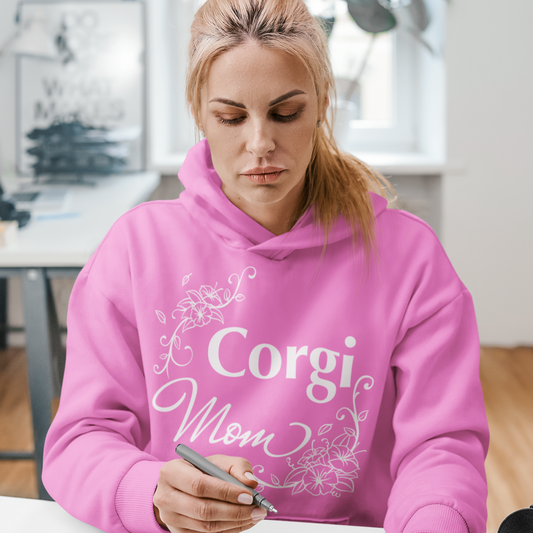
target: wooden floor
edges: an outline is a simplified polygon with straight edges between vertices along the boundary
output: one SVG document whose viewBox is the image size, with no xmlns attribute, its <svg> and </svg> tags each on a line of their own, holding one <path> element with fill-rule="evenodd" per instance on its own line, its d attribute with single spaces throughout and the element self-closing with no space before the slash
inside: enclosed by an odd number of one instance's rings
<svg viewBox="0 0 533 533">
<path fill-rule="evenodd" d="M 487 533 L 496 533 L 500 523 L 505 517 L 516 509 L 528 507 L 533 504 L 533 348 L 518 348 L 511 350 L 492 348 L 482 348 L 481 371 L 480 371 L 491 438 L 486 465 L 487 476 L 489 487 Z"/>
<path fill-rule="evenodd" d="M 496 533 L 501 522 L 511 511 L 533 505 L 533 348 L 500 349 L 483 347 L 480 371 L 491 434 L 491 441 L 486 466 L 489 488 L 487 533 Z M 32 450 L 32 436 L 26 375 L 24 349 L 11 348 L 0 353 L 0 449 Z M 0 461 L 0 495 L 6 495 L 33 498 L 37 496 L 36 482 L 33 461 Z"/>
</svg>

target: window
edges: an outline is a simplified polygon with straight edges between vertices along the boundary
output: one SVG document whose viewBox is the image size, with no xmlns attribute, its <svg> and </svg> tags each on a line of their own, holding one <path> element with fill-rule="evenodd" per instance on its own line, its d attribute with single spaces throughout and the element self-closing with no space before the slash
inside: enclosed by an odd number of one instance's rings
<svg viewBox="0 0 533 533">
<path fill-rule="evenodd" d="M 373 164 L 394 154 L 404 162 L 408 154 L 416 154 L 417 161 L 442 161 L 444 146 L 444 77 L 442 55 L 443 24 L 445 8 L 443 0 L 427 0 L 433 22 L 423 36 L 437 52 L 432 55 L 408 31 L 396 30 L 378 35 L 374 38 L 359 28 L 350 17 L 345 0 L 307 0 L 308 7 L 314 15 L 328 7 L 335 15 L 335 22 L 329 40 L 330 55 L 337 84 L 338 109 L 335 133 L 341 147 Z M 188 149 L 194 144 L 194 125 L 185 103 L 185 67 L 190 24 L 196 10 L 206 0 L 150 0 L 149 38 L 150 148 L 152 166 L 163 172 L 174 172 L 178 170 Z M 365 53 L 369 56 L 358 85 L 353 83 L 364 61 Z"/>
<path fill-rule="evenodd" d="M 335 21 L 328 41 L 332 66 L 336 80 L 337 96 L 337 119 L 335 125 L 335 134 L 340 145 L 346 150 L 373 151 L 387 146 L 388 150 L 403 151 L 411 149 L 414 143 L 413 96 L 413 76 L 411 71 L 413 51 L 412 37 L 393 31 L 374 35 L 361 30 L 348 13 L 347 1 L 342 0 L 308 0 L 307 4 L 313 14 L 319 15 L 322 8 L 329 4 L 330 15 L 334 16 Z"/>
<path fill-rule="evenodd" d="M 339 103 L 349 102 L 354 105 L 343 107 L 350 110 L 351 119 L 359 122 L 363 121 L 386 127 L 390 127 L 393 117 L 393 85 L 395 40 L 393 32 L 389 32 L 373 35 L 362 30 L 353 20 L 348 11 L 348 3 L 343 0 L 306 0 L 306 4 L 313 15 L 330 21 L 328 25 L 330 28 L 328 42 L 332 66 L 336 80 Z"/>
</svg>

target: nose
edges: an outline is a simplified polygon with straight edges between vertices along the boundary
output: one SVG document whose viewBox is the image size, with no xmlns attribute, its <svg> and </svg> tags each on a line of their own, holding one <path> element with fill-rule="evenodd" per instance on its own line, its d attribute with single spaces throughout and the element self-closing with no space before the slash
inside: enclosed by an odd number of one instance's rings
<svg viewBox="0 0 533 533">
<path fill-rule="evenodd" d="M 266 120 L 258 119 L 249 121 L 249 127 L 246 132 L 247 138 L 246 144 L 247 146 L 247 150 L 256 157 L 259 158 L 265 157 L 267 154 L 275 149 L 274 132 L 272 131 L 272 127 Z"/>
</svg>

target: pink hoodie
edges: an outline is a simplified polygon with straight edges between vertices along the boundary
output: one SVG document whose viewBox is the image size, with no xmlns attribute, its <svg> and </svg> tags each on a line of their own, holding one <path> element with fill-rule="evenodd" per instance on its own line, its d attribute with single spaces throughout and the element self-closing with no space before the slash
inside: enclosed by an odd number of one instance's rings
<svg viewBox="0 0 533 533">
<path fill-rule="evenodd" d="M 472 299 L 428 224 L 401 210 L 386 209 L 387 201 L 372 192 L 378 251 L 370 277 L 362 278 L 363 252 L 354 251 L 345 223 L 341 218 L 330 236 L 326 255 L 322 257 L 322 234 L 314 229 L 310 209 L 290 232 L 276 237 L 228 201 L 212 164 L 209 147 L 205 139 L 190 150 L 179 176 L 186 189 L 179 200 L 142 203 L 118 220 L 76 281 L 69 308 L 66 370 L 60 407 L 46 439 L 43 480 L 49 492 L 70 514 L 109 533 L 161 533 L 153 514 L 152 500 L 161 464 L 177 457 L 173 448 L 183 442 L 205 456 L 217 453 L 248 458 L 265 496 L 279 511 L 278 519 L 384 527 L 387 533 L 485 533 L 487 491 L 484 464 L 488 446 L 488 431 L 479 376 L 479 341 Z"/>
</svg>

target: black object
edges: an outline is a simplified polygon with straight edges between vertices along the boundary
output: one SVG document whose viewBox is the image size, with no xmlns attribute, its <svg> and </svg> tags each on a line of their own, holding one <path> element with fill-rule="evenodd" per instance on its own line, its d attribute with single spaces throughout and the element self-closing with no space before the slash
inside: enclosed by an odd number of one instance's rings
<svg viewBox="0 0 533 533">
<path fill-rule="evenodd" d="M 390 11 L 381 5 L 378 0 L 347 0 L 348 8 L 348 12 L 356 23 L 359 26 L 365 31 L 372 33 L 377 33 L 386 32 L 392 29 L 396 26 L 396 19 Z"/>
<path fill-rule="evenodd" d="M 425 31 L 429 25 L 430 21 L 429 15 L 426 6 L 425 0 L 410 0 L 397 8 L 392 6 L 391 0 L 346 0 L 349 13 L 356 24 L 365 31 L 376 34 L 377 33 L 386 32 L 392 29 L 398 24 L 394 12 L 402 10 L 406 10 L 416 36 Z"/>
<path fill-rule="evenodd" d="M 21 227 L 25 226 L 29 221 L 31 217 L 31 213 L 28 211 L 18 211 L 13 203 L 9 201 L 3 200 L 4 190 L 0 183 L 0 220 L 9 221 L 15 220 L 18 222 L 18 226 Z"/>
<path fill-rule="evenodd" d="M 37 160 L 32 165 L 35 177 L 45 174 L 71 174 L 78 177 L 78 181 L 82 180 L 82 174 L 109 174 L 123 172 L 128 162 L 128 147 L 122 142 L 109 139 L 109 129 L 85 125 L 74 115 L 67 121 L 56 120 L 46 129 L 35 128 L 25 136 L 36 142 L 35 146 L 27 150 L 28 154 L 35 156 Z"/>
<path fill-rule="evenodd" d="M 30 221 L 31 215 L 29 211 L 18 211 L 13 203 L 9 201 L 4 200 L 0 200 L 0 220 L 5 221 L 17 221 L 19 227 L 23 227 Z"/>
<path fill-rule="evenodd" d="M 7 309 L 7 299 L 8 287 L 6 278 L 0 278 L 0 350 L 5 350 L 7 347 L 7 328 L 8 324 Z"/>
<path fill-rule="evenodd" d="M 533 505 L 528 508 L 518 510 L 512 513 L 504 519 L 499 528 L 497 533 L 533 533 Z"/>
</svg>

